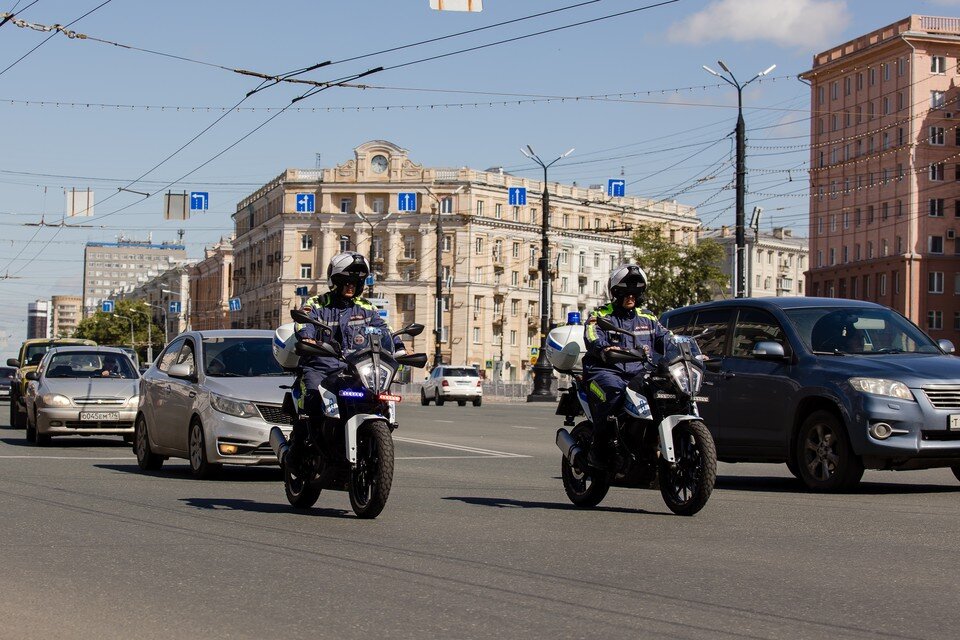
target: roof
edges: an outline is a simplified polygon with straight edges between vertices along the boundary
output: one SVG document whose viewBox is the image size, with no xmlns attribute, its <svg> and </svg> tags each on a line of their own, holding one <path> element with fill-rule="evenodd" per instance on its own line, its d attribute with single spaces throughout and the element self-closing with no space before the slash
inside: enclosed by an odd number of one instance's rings
<svg viewBox="0 0 960 640">
<path fill-rule="evenodd" d="M 194 331 L 189 333 L 198 334 L 203 338 L 217 338 L 240 337 L 265 337 L 272 338 L 275 332 L 271 330 L 253 329 L 232 329 L 230 330 L 214 330 Z"/>
<path fill-rule="evenodd" d="M 818 297 L 788 296 L 781 297 L 738 298 L 707 302 L 673 310 L 666 313 L 674 313 L 680 311 L 699 310 L 707 307 L 714 308 L 719 308 L 739 306 L 751 306 L 768 309 L 775 308 L 783 309 L 829 307 L 850 307 L 873 308 L 884 308 L 883 306 L 875 303 L 853 299 Z"/>
<path fill-rule="evenodd" d="M 81 352 L 98 351 L 96 352 L 113 353 L 127 355 L 126 351 L 119 347 L 92 345 L 72 345 L 70 346 L 56 346 L 51 348 L 50 352 L 60 353 Z"/>
<path fill-rule="evenodd" d="M 48 343 L 64 345 L 82 345 L 93 346 L 97 345 L 94 341 L 90 340 L 74 338 L 36 338 L 24 340 L 23 345 L 31 345 L 44 343 Z"/>
</svg>

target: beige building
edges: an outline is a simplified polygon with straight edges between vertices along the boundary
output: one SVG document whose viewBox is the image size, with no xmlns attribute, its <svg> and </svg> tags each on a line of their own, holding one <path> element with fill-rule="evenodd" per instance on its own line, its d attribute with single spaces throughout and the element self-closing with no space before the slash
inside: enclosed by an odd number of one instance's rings
<svg viewBox="0 0 960 640">
<path fill-rule="evenodd" d="M 228 308 L 228 302 L 231 296 L 231 289 L 233 269 L 233 251 L 231 241 L 222 239 L 219 243 L 206 249 L 204 259 L 191 265 L 187 269 L 189 279 L 190 319 L 190 325 L 193 330 L 205 330 L 230 328 L 231 324 Z"/>
<path fill-rule="evenodd" d="M 375 295 L 384 300 L 389 321 L 395 328 L 416 321 L 429 329 L 412 341 L 414 350 L 434 353 L 436 255 L 439 249 L 444 293 L 441 344 L 444 362 L 478 365 L 490 375 L 495 361 L 502 359 L 507 380 L 521 380 L 539 343 L 539 284 L 537 268 L 540 239 L 542 183 L 496 171 L 426 168 L 410 160 L 407 150 L 379 139 L 356 147 L 354 157 L 335 167 L 319 170 L 289 169 L 238 204 L 235 219 L 233 294 L 241 299 L 241 310 L 230 314 L 233 327 L 272 328 L 289 320 L 289 309 L 301 303 L 295 289 L 304 285 L 311 295 L 326 291 L 325 267 L 334 254 L 351 248 L 371 257 L 376 274 Z M 603 302 L 606 278 L 611 268 L 633 253 L 629 232 L 617 231 L 631 225 L 656 224 L 678 242 L 693 242 L 699 222 L 694 209 L 671 202 L 658 202 L 630 197 L 608 202 L 602 190 L 550 183 L 551 222 L 551 259 L 554 288 L 552 318 L 563 322 L 569 311 L 585 312 Z M 515 206 L 508 204 L 508 187 L 527 188 L 527 205 Z M 315 196 L 315 213 L 297 213 L 297 193 Z M 401 192 L 417 194 L 413 211 L 398 211 Z M 438 248 L 435 211 L 443 227 Z"/>
<path fill-rule="evenodd" d="M 746 236 L 746 247 L 745 251 L 747 288 L 746 295 L 750 297 L 801 296 L 805 294 L 804 273 L 808 267 L 808 240 L 804 238 L 794 238 L 790 229 L 774 228 L 771 233 L 754 234 L 749 231 Z M 735 234 L 732 228 L 724 226 L 720 229 L 702 234 L 701 237 L 715 240 L 724 247 L 726 259 L 721 265 L 724 274 L 731 280 L 734 276 Z M 718 293 L 716 297 L 729 297 L 729 291 L 724 294 Z"/>
<path fill-rule="evenodd" d="M 871 300 L 897 309 L 937 338 L 958 339 L 960 328 L 960 242 L 960 158 L 960 90 L 957 86 L 960 51 L 960 19 L 914 15 L 816 55 L 812 69 L 801 76 L 811 83 L 811 181 L 809 294 Z"/>
<path fill-rule="evenodd" d="M 95 311 L 101 301 L 109 298 L 115 292 L 131 288 L 186 260 L 187 256 L 184 245 L 172 243 L 155 244 L 150 241 L 129 240 L 121 236 L 116 243 L 87 242 L 84 253 L 83 302 L 85 316 Z"/>
<path fill-rule="evenodd" d="M 83 300 L 82 296 L 60 295 L 54 295 L 51 299 L 52 328 L 50 333 L 54 337 L 60 337 L 67 338 L 72 337 L 83 315 Z"/>
<path fill-rule="evenodd" d="M 193 262 L 188 262 L 166 270 L 137 286 L 115 294 L 117 298 L 144 301 L 152 310 L 154 323 L 164 327 L 165 338 L 167 342 L 178 334 L 188 329 L 191 305 L 190 294 L 190 284 L 188 270 Z M 179 302 L 179 311 L 171 311 L 170 302 Z"/>
</svg>

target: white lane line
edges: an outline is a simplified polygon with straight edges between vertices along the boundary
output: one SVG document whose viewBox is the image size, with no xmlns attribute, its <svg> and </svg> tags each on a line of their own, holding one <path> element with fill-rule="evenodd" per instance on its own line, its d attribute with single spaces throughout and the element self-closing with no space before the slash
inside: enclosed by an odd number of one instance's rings
<svg viewBox="0 0 960 640">
<path fill-rule="evenodd" d="M 519 454 L 478 448 L 424 440 L 394 436 L 394 440 L 396 441 L 454 450 L 483 455 L 490 457 L 523 458 L 527 458 L 531 456 Z"/>
<path fill-rule="evenodd" d="M 518 429 L 537 430 L 539 427 L 530 426 L 514 425 L 509 425 L 510 428 Z"/>
<path fill-rule="evenodd" d="M 71 456 L 54 456 L 32 455 L 0 455 L 0 459 L 36 459 L 59 460 L 136 460 L 136 457 L 93 457 Z"/>
<path fill-rule="evenodd" d="M 470 459 L 488 459 L 501 457 L 503 456 L 479 455 L 460 455 L 458 456 L 419 456 L 397 457 L 393 458 L 397 460 L 444 460 L 449 459 L 453 460 Z"/>
<path fill-rule="evenodd" d="M 447 420 L 442 420 L 436 419 L 433 421 L 440 423 L 455 424 L 455 421 Z"/>
</svg>

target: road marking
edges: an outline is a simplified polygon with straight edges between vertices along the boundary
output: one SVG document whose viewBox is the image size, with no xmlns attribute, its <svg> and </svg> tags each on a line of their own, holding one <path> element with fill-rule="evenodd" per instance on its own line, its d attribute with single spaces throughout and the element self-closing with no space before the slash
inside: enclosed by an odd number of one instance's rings
<svg viewBox="0 0 960 640">
<path fill-rule="evenodd" d="M 436 419 L 433 421 L 440 423 L 455 424 L 455 421 L 447 420 L 440 420 Z"/>
<path fill-rule="evenodd" d="M 72 456 L 54 456 L 32 455 L 0 455 L 0 459 L 36 459 L 59 460 L 136 460 L 136 457 L 94 457 Z"/>
<path fill-rule="evenodd" d="M 445 460 L 449 459 L 453 460 L 472 459 L 487 459 L 496 458 L 502 456 L 480 455 L 460 455 L 458 456 L 420 456 L 398 457 L 393 458 L 396 460 Z"/>
<path fill-rule="evenodd" d="M 527 458 L 531 456 L 519 454 L 478 448 L 424 440 L 394 436 L 395 441 L 417 444 L 472 453 L 495 458 L 499 457 L 508 458 Z"/>
<path fill-rule="evenodd" d="M 539 428 L 537 427 L 531 426 L 511 425 L 510 424 L 510 428 L 521 429 L 535 430 Z"/>
</svg>

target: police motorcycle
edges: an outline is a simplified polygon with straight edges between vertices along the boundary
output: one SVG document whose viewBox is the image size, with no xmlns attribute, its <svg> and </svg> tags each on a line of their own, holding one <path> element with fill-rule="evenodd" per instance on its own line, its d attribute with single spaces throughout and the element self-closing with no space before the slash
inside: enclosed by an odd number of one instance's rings
<svg viewBox="0 0 960 640">
<path fill-rule="evenodd" d="M 286 496 L 292 507 L 304 509 L 314 506 L 323 489 L 347 490 L 353 511 L 360 518 L 376 518 L 384 508 L 391 489 L 394 466 L 394 447 L 391 433 L 397 428 L 395 404 L 402 399 L 389 391 L 399 365 L 423 368 L 428 360 L 426 354 L 394 355 L 393 337 L 399 335 L 416 336 L 424 330 L 423 324 L 412 324 L 393 334 L 370 326 L 355 341 L 355 349 L 343 353 L 338 342 L 327 341 L 314 344 L 297 341 L 294 323 L 277 328 L 274 339 L 274 354 L 283 369 L 297 372 L 296 380 L 284 398 L 284 409 L 297 420 L 304 420 L 307 436 L 304 442 L 288 443 L 280 428 L 271 429 L 269 441 L 283 471 Z M 300 364 L 300 356 L 336 357 L 347 365 L 346 370 L 339 374 L 335 391 L 321 387 L 324 416 L 319 420 L 311 419 L 300 401 L 302 371 Z M 291 310 L 290 314 L 296 323 L 313 325 L 330 336 L 332 330 L 303 311 Z M 288 459 L 291 445 L 297 448 L 296 455 Z"/>
<path fill-rule="evenodd" d="M 564 427 L 557 431 L 556 444 L 562 453 L 561 474 L 565 492 L 573 505 L 592 508 L 601 502 L 611 486 L 653 489 L 658 488 L 667 507 L 675 514 L 691 516 L 703 509 L 711 494 L 716 479 L 716 450 L 712 437 L 698 414 L 697 403 L 707 399 L 698 396 L 704 376 L 704 368 L 696 341 L 692 338 L 672 335 L 664 341 L 663 353 L 648 354 L 639 350 L 609 350 L 603 356 L 611 363 L 643 363 L 643 370 L 627 384 L 622 414 L 617 417 L 610 467 L 603 471 L 591 467 L 586 461 L 593 437 L 593 424 L 580 362 L 585 350 L 583 325 L 564 325 L 551 330 L 547 342 L 547 357 L 556 371 L 572 376 L 572 383 L 561 396 L 556 414 L 564 416 Z M 604 317 L 596 320 L 604 331 L 627 334 Z M 587 419 L 575 423 L 581 415 Z"/>
</svg>

